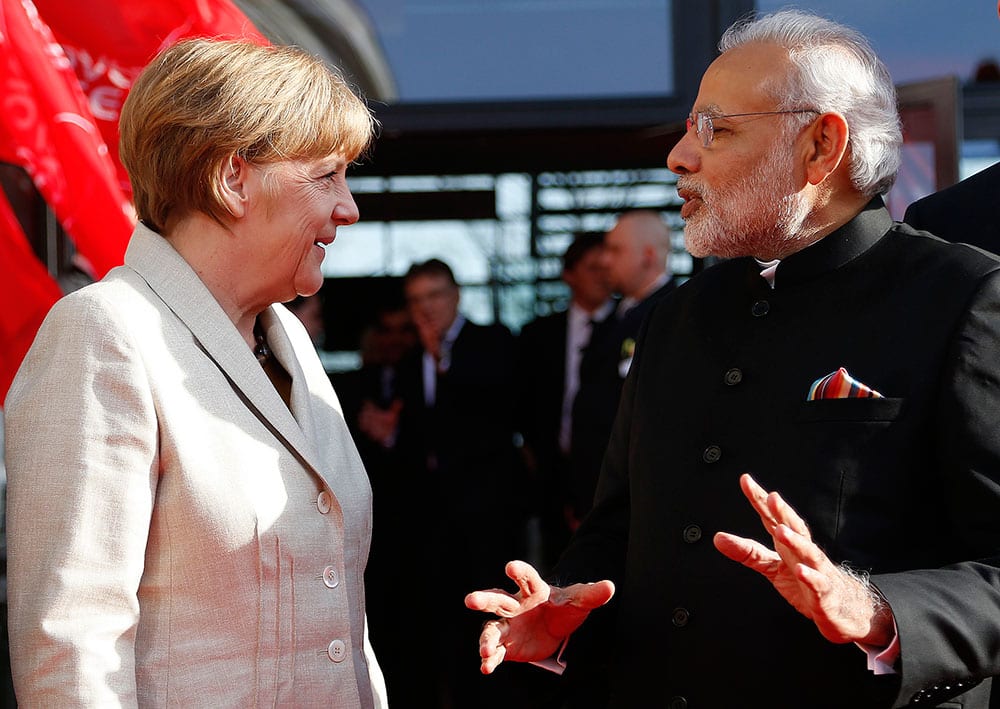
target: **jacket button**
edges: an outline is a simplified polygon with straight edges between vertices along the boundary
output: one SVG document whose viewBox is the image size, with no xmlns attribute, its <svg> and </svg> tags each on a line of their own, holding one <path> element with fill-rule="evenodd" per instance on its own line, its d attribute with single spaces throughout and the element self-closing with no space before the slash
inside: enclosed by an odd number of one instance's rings
<svg viewBox="0 0 1000 709">
<path fill-rule="evenodd" d="M 769 301 L 764 300 L 759 300 L 752 305 L 751 312 L 754 317 L 761 317 L 767 315 L 770 309 Z"/>
<path fill-rule="evenodd" d="M 319 494 L 317 500 L 317 508 L 321 514 L 328 514 L 332 508 L 332 496 L 329 492 L 325 490 Z"/>
<path fill-rule="evenodd" d="M 741 383 L 743 375 L 739 368 L 730 368 L 725 374 L 724 380 L 726 385 L 732 386 Z"/>
<path fill-rule="evenodd" d="M 716 445 L 710 445 L 704 450 L 702 458 L 703 458 L 704 462 L 711 464 L 716 462 L 721 459 L 722 453 L 721 448 Z"/>
<path fill-rule="evenodd" d="M 690 617 L 689 611 L 683 608 L 675 608 L 672 613 L 671 620 L 673 625 L 679 628 L 687 625 Z"/>
<path fill-rule="evenodd" d="M 340 582 L 339 576 L 336 570 L 333 566 L 326 566 L 323 572 L 323 582 L 327 587 L 332 589 L 337 587 Z"/>
<path fill-rule="evenodd" d="M 327 654 L 332 661 L 336 663 L 341 663 L 346 657 L 346 645 L 344 641 L 338 639 L 331 642 L 328 648 Z"/>
<path fill-rule="evenodd" d="M 683 538 L 686 543 L 697 543 L 702 537 L 702 529 L 697 525 L 692 524 L 685 527 L 683 531 Z"/>
</svg>

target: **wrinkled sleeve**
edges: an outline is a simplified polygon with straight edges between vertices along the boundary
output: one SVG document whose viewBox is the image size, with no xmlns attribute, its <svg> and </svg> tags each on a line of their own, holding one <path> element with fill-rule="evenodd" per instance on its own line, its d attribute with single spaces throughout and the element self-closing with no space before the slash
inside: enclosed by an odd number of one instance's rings
<svg viewBox="0 0 1000 709">
<path fill-rule="evenodd" d="M 956 541 L 956 563 L 945 568 L 908 571 L 871 577 L 890 604 L 899 630 L 901 689 L 896 706 L 902 706 L 916 700 L 932 705 L 966 691 L 985 677 L 1000 674 L 1000 418 L 1000 274 L 994 272 L 984 277 L 955 333 L 943 379 L 936 429 L 941 474 L 939 519 L 927 520 Z"/>
<path fill-rule="evenodd" d="M 9 623 L 12 672 L 20 706 L 135 706 L 134 640 L 139 614 L 138 593 L 155 493 L 157 462 L 157 423 L 146 370 L 120 313 L 86 289 L 59 301 L 46 319 L 12 386 L 5 407 L 6 435 Z"/>
</svg>

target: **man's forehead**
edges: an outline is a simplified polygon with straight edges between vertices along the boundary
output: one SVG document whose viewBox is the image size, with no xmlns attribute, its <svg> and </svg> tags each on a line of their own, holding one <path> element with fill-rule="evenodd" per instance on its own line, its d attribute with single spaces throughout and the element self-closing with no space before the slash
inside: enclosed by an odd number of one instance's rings
<svg viewBox="0 0 1000 709">
<path fill-rule="evenodd" d="M 449 280 L 444 274 L 435 274 L 429 273 L 414 276 L 406 281 L 405 285 L 406 291 L 419 291 L 435 289 L 442 286 L 452 286 Z"/>
<path fill-rule="evenodd" d="M 694 109 L 700 112 L 722 114 L 740 111 L 760 110 L 773 104 L 773 92 L 765 89 L 773 88 L 792 67 L 787 51 L 777 44 L 756 42 L 740 46 L 721 54 L 709 67 L 704 74 Z"/>
</svg>

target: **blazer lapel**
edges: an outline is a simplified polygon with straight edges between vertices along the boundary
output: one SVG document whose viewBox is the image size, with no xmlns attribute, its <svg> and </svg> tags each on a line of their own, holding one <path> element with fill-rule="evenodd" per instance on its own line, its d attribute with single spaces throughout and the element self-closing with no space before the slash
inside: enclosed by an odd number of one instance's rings
<svg viewBox="0 0 1000 709">
<path fill-rule="evenodd" d="M 200 347 L 224 375 L 240 398 L 301 462 L 318 474 L 321 468 L 317 454 L 306 438 L 301 428 L 231 321 L 191 267 L 164 238 L 139 223 L 132 237 L 125 256 L 125 264 L 139 274 L 164 303 L 187 327 Z M 292 363 L 295 359 L 283 330 L 269 310 L 264 318 L 270 345 L 293 378 L 293 399 L 296 383 L 303 387 L 301 370 Z"/>
<path fill-rule="evenodd" d="M 295 423 L 295 431 L 302 440 L 293 441 L 296 448 L 308 457 L 311 465 L 319 471 L 323 468 L 313 463 L 320 458 L 309 441 L 318 440 L 316 424 L 307 378 L 302 368 L 294 346 L 277 314 L 273 306 L 262 313 L 260 322 L 273 355 L 289 374 L 293 380 L 290 400 L 291 414 Z M 290 410 L 282 404 L 283 408 L 287 414 Z"/>
<path fill-rule="evenodd" d="M 311 342 L 294 314 L 281 306 L 273 306 L 262 314 L 261 322 L 273 354 L 292 377 L 291 409 L 304 440 L 295 445 L 310 461 L 315 460 L 322 464 L 312 466 L 339 498 L 344 494 L 357 494 L 350 491 L 351 477 L 339 475 L 338 471 L 363 470 L 363 465 L 332 386 Z"/>
</svg>

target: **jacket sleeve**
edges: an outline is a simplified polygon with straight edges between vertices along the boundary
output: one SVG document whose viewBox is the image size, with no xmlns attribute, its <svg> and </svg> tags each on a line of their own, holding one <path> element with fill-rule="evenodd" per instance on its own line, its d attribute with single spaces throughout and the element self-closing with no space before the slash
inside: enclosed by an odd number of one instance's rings
<svg viewBox="0 0 1000 709">
<path fill-rule="evenodd" d="M 18 702 L 24 706 L 135 706 L 134 638 L 139 615 L 138 593 L 155 493 L 157 462 L 157 420 L 142 361 L 115 307 L 84 290 L 61 300 L 49 313 L 13 384 L 5 406 L 8 489 L 8 555 L 9 623 L 12 669 Z"/>
<path fill-rule="evenodd" d="M 886 597 L 894 613 L 900 637 L 901 688 L 896 707 L 915 701 L 932 705 L 963 692 L 984 679 L 1000 673 L 1000 425 L 996 416 L 1000 409 L 1000 273 L 992 272 L 982 280 L 954 336 L 942 382 L 937 421 L 939 481 L 939 519 L 928 520 L 954 541 L 956 563 L 947 567 L 872 576 L 872 581 Z"/>
</svg>

